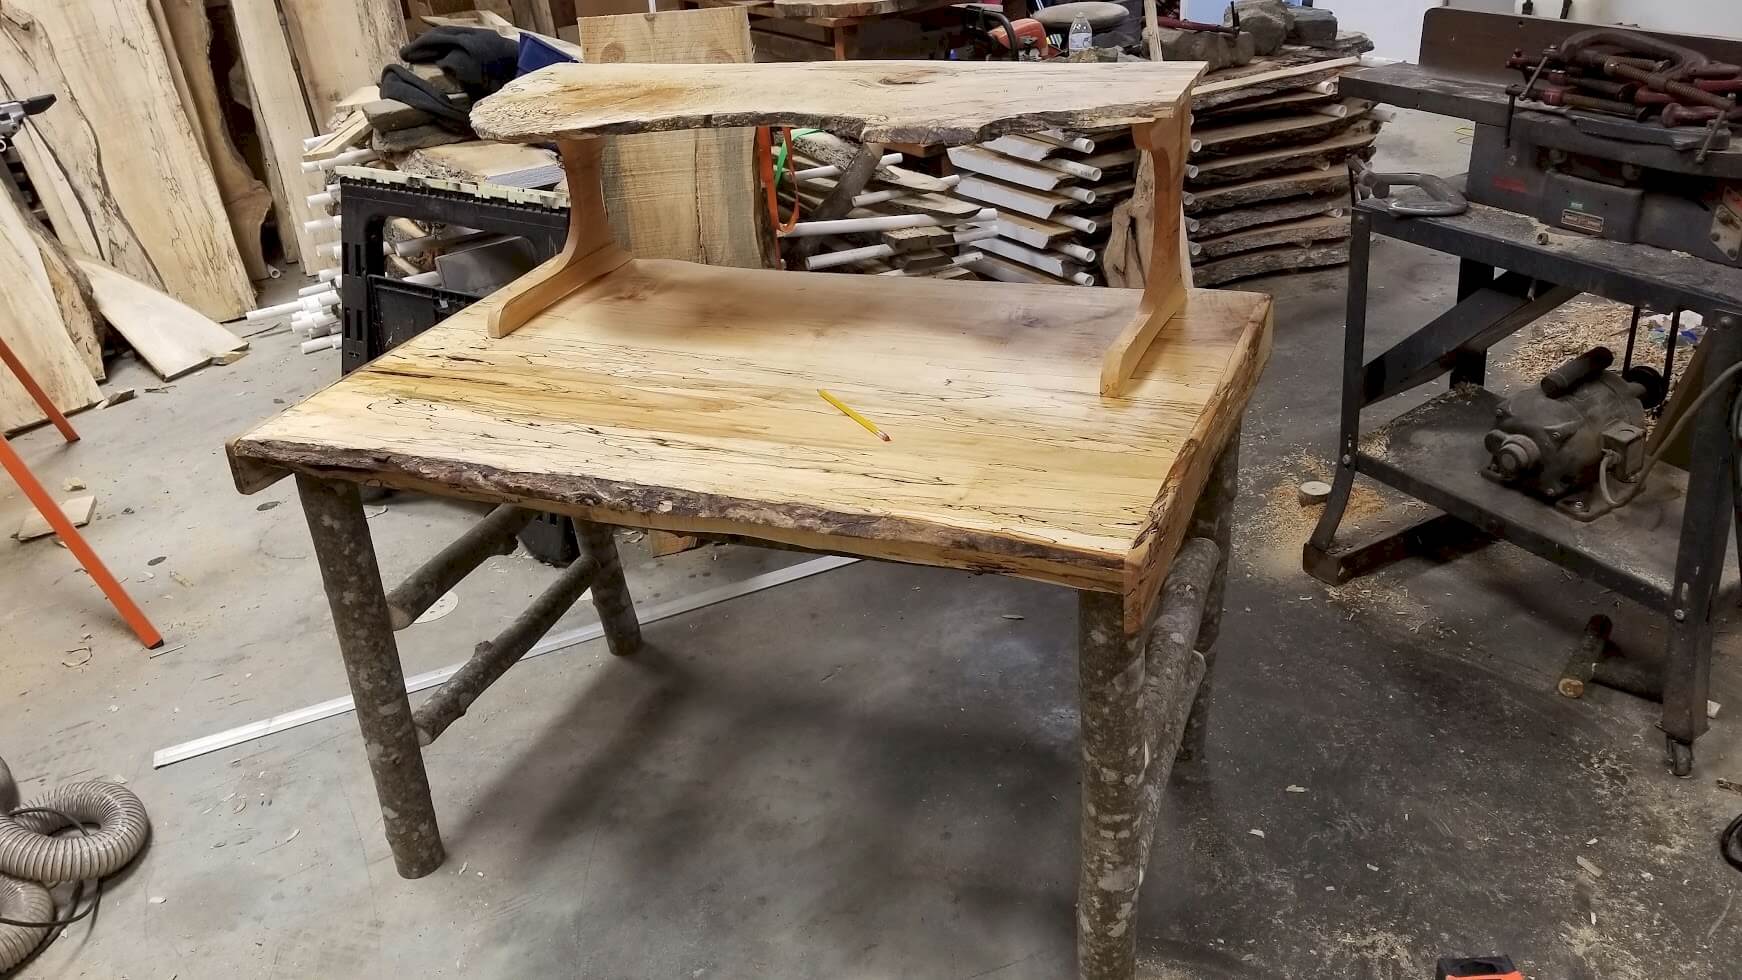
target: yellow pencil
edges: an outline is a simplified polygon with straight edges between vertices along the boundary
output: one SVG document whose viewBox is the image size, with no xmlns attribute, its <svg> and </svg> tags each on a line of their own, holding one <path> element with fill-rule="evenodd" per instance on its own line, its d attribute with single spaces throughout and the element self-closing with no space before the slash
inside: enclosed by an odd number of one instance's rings
<svg viewBox="0 0 1742 980">
<path fill-rule="evenodd" d="M 891 438 L 870 420 L 841 401 L 825 389 L 818 389 L 818 394 L 834 407 L 883 441 L 890 442 Z"/>
</svg>

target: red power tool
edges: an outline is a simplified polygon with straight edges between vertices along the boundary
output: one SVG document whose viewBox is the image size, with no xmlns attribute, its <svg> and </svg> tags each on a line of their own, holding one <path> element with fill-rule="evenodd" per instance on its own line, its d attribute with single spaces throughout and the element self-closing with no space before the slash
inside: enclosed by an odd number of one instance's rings
<svg viewBox="0 0 1742 980">
<path fill-rule="evenodd" d="M 1526 980 L 1508 956 L 1494 956 L 1461 959 L 1443 958 L 1438 961 L 1435 980 Z"/>
</svg>

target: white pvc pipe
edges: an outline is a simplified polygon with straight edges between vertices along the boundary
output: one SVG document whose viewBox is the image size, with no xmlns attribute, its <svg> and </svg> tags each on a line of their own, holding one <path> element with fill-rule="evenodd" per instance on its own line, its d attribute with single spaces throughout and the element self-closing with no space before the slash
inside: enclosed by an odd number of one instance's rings
<svg viewBox="0 0 1742 980">
<path fill-rule="evenodd" d="M 306 173 L 313 173 L 331 170 L 343 166 L 366 162 L 375 158 L 376 154 L 372 148 L 359 148 L 345 152 L 324 160 L 304 162 L 301 166 L 302 171 Z"/>
<path fill-rule="evenodd" d="M 339 285 L 342 280 L 337 275 L 327 281 L 317 282 L 299 289 L 298 295 L 303 297 L 318 295 L 330 291 Z"/>
<path fill-rule="evenodd" d="M 336 195 L 330 190 L 309 195 L 306 200 L 310 208 L 320 208 L 332 205 L 336 199 Z"/>
<path fill-rule="evenodd" d="M 1085 233 L 1094 234 L 1099 227 L 1095 221 L 1071 213 L 1056 213 L 1053 218 L 1056 222 Z"/>
<path fill-rule="evenodd" d="M 1092 286 L 1096 285 L 1096 280 L 1094 276 L 1085 272 L 1075 272 L 1068 277 L 1075 283 L 1081 286 Z"/>
<path fill-rule="evenodd" d="M 966 244 L 997 236 L 997 229 L 996 224 L 971 227 L 954 233 L 953 240 L 956 244 Z"/>
<path fill-rule="evenodd" d="M 329 291 L 310 296 L 302 297 L 298 301 L 301 310 L 311 312 L 318 312 L 324 308 L 338 305 L 340 301 L 339 293 L 335 290 Z"/>
<path fill-rule="evenodd" d="M 406 258 L 419 256 L 438 246 L 479 232 L 473 229 L 450 225 L 438 233 L 405 240 L 393 244 L 393 254 Z"/>
<path fill-rule="evenodd" d="M 1086 204 L 1092 204 L 1096 202 L 1096 193 L 1091 189 L 1072 186 L 1064 186 L 1056 189 L 1055 193 Z"/>
<path fill-rule="evenodd" d="M 981 260 L 986 257 L 984 253 L 976 250 L 969 250 L 961 253 L 951 259 L 948 266 L 953 267 L 965 266 Z M 902 269 L 895 269 L 875 274 L 879 276 L 894 277 L 914 277 L 923 276 L 934 270 L 918 273 L 912 272 Z"/>
<path fill-rule="evenodd" d="M 439 270 L 435 270 L 404 277 L 401 281 L 411 284 L 437 286 L 441 283 Z"/>
<path fill-rule="evenodd" d="M 823 166 L 794 171 L 791 177 L 800 182 L 814 179 L 838 177 L 843 169 L 838 166 Z M 880 158 L 878 166 L 883 167 L 892 166 L 902 162 L 903 156 L 899 153 L 889 153 Z"/>
<path fill-rule="evenodd" d="M 855 262 L 892 256 L 896 253 L 893 247 L 885 244 L 854 248 L 828 253 L 822 253 L 806 257 L 806 270 L 815 271 L 851 264 Z"/>
<path fill-rule="evenodd" d="M 323 282 L 333 281 L 340 278 L 342 270 L 334 268 L 320 270 L 317 274 L 317 279 Z"/>
<path fill-rule="evenodd" d="M 888 190 L 864 193 L 853 198 L 852 203 L 853 207 L 863 207 L 891 201 L 921 193 L 910 189 L 902 188 L 896 188 Z M 955 187 L 960 181 L 960 175 L 951 175 L 940 179 L 944 190 Z"/>
<path fill-rule="evenodd" d="M 301 344 L 300 348 L 303 354 L 310 354 L 339 347 L 343 338 L 337 334 L 325 337 L 310 340 Z"/>
<path fill-rule="evenodd" d="M 307 220 L 302 224 L 306 233 L 313 234 L 325 230 L 338 230 L 341 225 L 341 219 L 338 215 Z"/>
<path fill-rule="evenodd" d="M 245 316 L 246 320 L 252 322 L 269 319 L 301 311 L 303 307 L 301 298 L 284 303 L 249 311 Z"/>
<path fill-rule="evenodd" d="M 809 237 L 845 234 L 918 227 L 935 227 L 945 225 L 945 219 L 930 215 L 900 215 L 801 222 L 790 231 L 785 233 L 783 237 Z M 995 209 L 985 208 L 963 221 L 968 222 L 992 221 L 996 216 Z"/>
<path fill-rule="evenodd" d="M 305 151 L 311 149 L 327 138 L 326 135 L 317 135 L 302 139 L 302 146 Z"/>
<path fill-rule="evenodd" d="M 1054 245 L 1057 251 L 1086 263 L 1094 263 L 1097 258 L 1097 253 L 1093 250 L 1074 243 L 1065 242 Z"/>
</svg>

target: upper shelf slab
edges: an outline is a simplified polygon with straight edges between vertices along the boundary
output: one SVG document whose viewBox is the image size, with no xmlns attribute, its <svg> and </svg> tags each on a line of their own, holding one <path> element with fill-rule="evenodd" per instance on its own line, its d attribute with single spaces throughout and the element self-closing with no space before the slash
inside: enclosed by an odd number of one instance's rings
<svg viewBox="0 0 1742 980">
<path fill-rule="evenodd" d="M 519 142 L 701 128 L 760 126 L 814 127 L 868 142 L 956 145 L 1049 128 L 1090 129 L 1131 125 L 1180 113 L 1189 90 L 1205 66 L 1198 62 L 1104 64 L 912 61 L 859 61 L 755 64 L 566 64 L 551 66 L 514 81 L 473 108 L 471 122 L 481 138 Z"/>
</svg>

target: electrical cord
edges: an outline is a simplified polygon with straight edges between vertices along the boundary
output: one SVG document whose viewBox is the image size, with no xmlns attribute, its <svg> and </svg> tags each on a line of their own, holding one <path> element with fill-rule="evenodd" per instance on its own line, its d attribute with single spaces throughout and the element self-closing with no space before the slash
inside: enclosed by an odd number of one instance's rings
<svg viewBox="0 0 1742 980">
<path fill-rule="evenodd" d="M 1607 508 L 1591 515 L 1592 520 L 1603 516 L 1629 503 L 1641 493 L 1646 485 L 1648 476 L 1690 422 L 1698 416 L 1700 409 L 1732 379 L 1742 372 L 1742 363 L 1738 363 L 1721 372 L 1697 397 L 1687 408 L 1660 442 L 1658 448 L 1646 460 L 1637 479 L 1619 498 L 1611 498 L 1604 492 Z M 1600 480 L 1606 466 L 1599 468 Z M 1738 405 L 1742 405 L 1742 399 L 1738 399 Z"/>
</svg>

